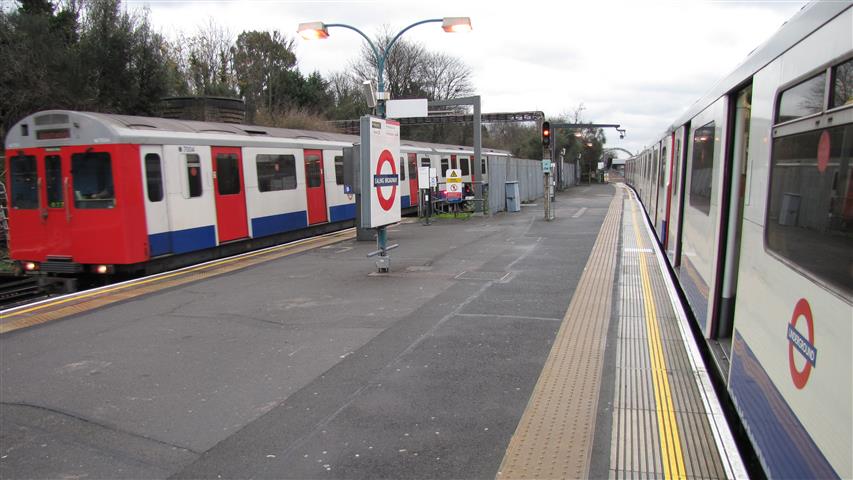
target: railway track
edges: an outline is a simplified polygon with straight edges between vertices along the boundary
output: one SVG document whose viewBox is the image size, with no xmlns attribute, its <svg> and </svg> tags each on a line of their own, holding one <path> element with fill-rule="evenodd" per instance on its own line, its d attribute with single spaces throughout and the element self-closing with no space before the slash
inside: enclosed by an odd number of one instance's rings
<svg viewBox="0 0 853 480">
<path fill-rule="evenodd" d="M 5 277 L 0 277 L 0 310 L 13 307 L 39 299 L 48 296 L 44 287 L 40 285 L 37 278 Z"/>
</svg>

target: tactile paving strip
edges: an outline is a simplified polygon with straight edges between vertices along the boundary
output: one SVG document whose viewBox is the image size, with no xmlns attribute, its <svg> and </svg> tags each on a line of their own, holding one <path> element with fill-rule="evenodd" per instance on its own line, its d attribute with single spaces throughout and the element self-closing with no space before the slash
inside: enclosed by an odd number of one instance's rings
<svg viewBox="0 0 853 480">
<path fill-rule="evenodd" d="M 0 334 L 3 334 L 81 313 L 100 307 L 153 292 L 241 269 L 264 262 L 346 240 L 355 237 L 355 230 L 349 229 L 344 231 L 291 243 L 216 261 L 121 284 L 66 296 L 31 306 L 25 306 L 1 312 Z"/>
<path fill-rule="evenodd" d="M 661 272 L 654 260 L 654 251 L 648 248 L 649 239 L 640 233 L 639 218 L 634 201 L 628 198 L 631 214 L 623 217 L 621 264 L 619 295 L 619 321 L 617 345 L 617 370 L 611 443 L 611 478 L 653 477 L 658 478 L 727 478 L 725 472 L 683 342 Z"/>
<path fill-rule="evenodd" d="M 509 445 L 498 473 L 498 478 L 587 478 L 590 461 L 607 328 L 611 316 L 612 290 L 622 209 L 622 191 L 619 187 L 611 203 L 589 259 L 526 409 Z"/>
</svg>

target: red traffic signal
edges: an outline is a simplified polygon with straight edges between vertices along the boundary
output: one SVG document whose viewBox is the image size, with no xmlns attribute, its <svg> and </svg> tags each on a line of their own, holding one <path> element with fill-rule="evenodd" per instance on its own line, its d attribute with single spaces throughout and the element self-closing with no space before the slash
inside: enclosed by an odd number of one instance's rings
<svg viewBox="0 0 853 480">
<path fill-rule="evenodd" d="M 542 124 L 542 143 L 544 147 L 549 147 L 550 145 L 551 133 L 550 122 L 544 121 Z"/>
</svg>

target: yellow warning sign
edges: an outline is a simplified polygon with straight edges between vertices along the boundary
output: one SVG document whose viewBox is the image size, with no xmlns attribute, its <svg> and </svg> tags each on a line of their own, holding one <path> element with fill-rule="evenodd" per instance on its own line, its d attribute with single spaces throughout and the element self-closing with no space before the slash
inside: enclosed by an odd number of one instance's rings
<svg viewBox="0 0 853 480">
<path fill-rule="evenodd" d="M 461 173 L 461 169 L 448 169 L 447 174 L 447 183 L 462 183 Z"/>
</svg>

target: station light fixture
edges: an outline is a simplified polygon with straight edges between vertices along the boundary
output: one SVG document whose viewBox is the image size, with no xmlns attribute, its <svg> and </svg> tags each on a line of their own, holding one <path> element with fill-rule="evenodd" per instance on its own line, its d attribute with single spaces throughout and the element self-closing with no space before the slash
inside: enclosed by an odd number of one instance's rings
<svg viewBox="0 0 853 480">
<path fill-rule="evenodd" d="M 442 27 L 445 32 L 452 33 L 466 33 L 472 31 L 472 27 L 470 17 L 444 17 L 442 20 Z"/>
<path fill-rule="evenodd" d="M 297 31 L 305 40 L 323 39 L 328 38 L 329 35 L 327 25 L 323 22 L 317 21 L 315 22 L 300 23 Z"/>
</svg>

